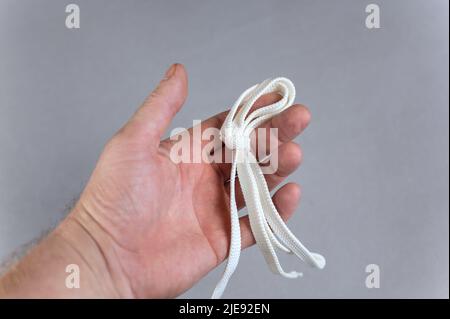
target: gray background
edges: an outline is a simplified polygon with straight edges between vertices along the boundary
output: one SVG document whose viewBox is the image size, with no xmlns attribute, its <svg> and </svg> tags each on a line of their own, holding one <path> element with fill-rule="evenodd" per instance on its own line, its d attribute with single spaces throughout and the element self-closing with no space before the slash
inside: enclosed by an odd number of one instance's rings
<svg viewBox="0 0 450 319">
<path fill-rule="evenodd" d="M 34 1 L 0 0 L 0 258 L 4 258 L 18 246 L 31 240 L 60 220 L 66 212 L 66 207 L 81 191 L 104 144 L 134 111 L 172 62 L 184 62 L 190 74 L 190 97 L 171 127 L 190 126 L 193 119 L 204 118 L 227 108 L 244 89 L 268 77 L 281 75 L 291 78 L 298 88 L 298 100 L 311 108 L 314 122 L 299 140 L 304 150 L 304 164 L 289 180 L 299 182 L 303 189 L 302 205 L 289 225 L 309 247 L 326 255 L 328 264 L 324 271 L 310 270 L 292 257 L 282 258 L 288 268 L 303 269 L 304 279 L 287 280 L 269 273 L 257 248 L 246 251 L 224 297 L 322 298 L 449 297 L 449 180 L 448 1 L 377 1 L 381 8 L 381 30 L 368 30 L 365 26 L 365 7 L 370 1 L 77 1 L 81 9 L 81 30 L 69 30 L 64 27 L 66 1 Z M 222 271 L 222 267 L 209 275 L 183 296 L 208 298 Z M 365 265 L 377 263 L 381 269 L 381 289 L 365 288 Z"/>
</svg>

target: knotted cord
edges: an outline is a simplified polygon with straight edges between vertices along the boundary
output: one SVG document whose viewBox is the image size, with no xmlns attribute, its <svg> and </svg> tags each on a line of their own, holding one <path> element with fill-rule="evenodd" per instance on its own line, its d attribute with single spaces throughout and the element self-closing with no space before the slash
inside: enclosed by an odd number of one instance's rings
<svg viewBox="0 0 450 319">
<path fill-rule="evenodd" d="M 280 263 L 275 250 L 277 248 L 287 253 L 293 254 L 311 266 L 321 269 L 325 266 L 325 258 L 319 254 L 310 252 L 295 236 L 284 223 L 272 201 L 270 193 L 262 171 L 250 147 L 250 136 L 253 130 L 263 123 L 291 106 L 295 98 L 295 88 L 292 82 L 286 78 L 279 77 L 274 79 L 268 79 L 261 83 L 253 86 L 243 92 L 235 102 L 225 120 L 221 129 L 221 138 L 227 148 L 233 151 L 230 181 L 230 197 L 231 239 L 227 264 L 224 272 L 213 293 L 212 298 L 220 298 L 238 264 L 241 248 L 241 240 L 238 211 L 236 202 L 235 185 L 237 173 L 247 208 L 252 232 L 261 251 L 271 271 L 287 278 L 296 278 L 302 274 L 295 271 L 285 272 Z M 279 101 L 272 104 L 255 110 L 249 114 L 250 109 L 258 98 L 266 94 L 277 92 L 282 97 Z"/>
</svg>

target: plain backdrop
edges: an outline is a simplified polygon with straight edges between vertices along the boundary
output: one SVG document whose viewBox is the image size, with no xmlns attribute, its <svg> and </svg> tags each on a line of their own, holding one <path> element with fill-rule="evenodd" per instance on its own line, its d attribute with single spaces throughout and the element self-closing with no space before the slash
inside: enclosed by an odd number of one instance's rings
<svg viewBox="0 0 450 319">
<path fill-rule="evenodd" d="M 390 298 L 449 297 L 449 30 L 448 1 L 376 1 L 381 10 L 381 29 L 370 30 L 365 27 L 365 8 L 369 1 L 116 1 L 74 1 L 81 9 L 81 29 L 71 31 L 65 27 L 67 1 L 0 0 L 0 258 L 4 259 L 18 247 L 38 237 L 67 214 L 67 207 L 82 190 L 106 141 L 132 114 L 172 62 L 184 63 L 190 75 L 190 95 L 184 107 L 172 123 L 172 128 L 192 126 L 192 120 L 205 118 L 229 107 L 244 89 L 269 77 L 286 76 L 294 82 L 298 91 L 297 101 L 309 106 L 313 115 L 311 126 L 297 141 L 303 146 L 304 164 L 288 180 L 300 183 L 303 191 L 301 205 L 288 225 L 307 246 L 327 257 L 327 267 L 322 271 L 310 269 L 293 257 L 281 258 L 287 268 L 304 271 L 303 279 L 289 280 L 271 274 L 256 247 L 246 251 L 223 297 L 312 298 Z M 209 297 L 223 270 L 223 264 L 182 296 L 200 298 Z M 381 286 L 378 290 L 365 288 L 366 264 L 378 264 L 381 271 Z"/>
</svg>

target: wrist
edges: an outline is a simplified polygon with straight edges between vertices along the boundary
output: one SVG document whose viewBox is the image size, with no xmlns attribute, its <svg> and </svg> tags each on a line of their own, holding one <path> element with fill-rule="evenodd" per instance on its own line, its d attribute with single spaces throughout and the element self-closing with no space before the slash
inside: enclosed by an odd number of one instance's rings
<svg viewBox="0 0 450 319">
<path fill-rule="evenodd" d="M 121 262 L 118 257 L 118 248 L 114 240 L 97 221 L 93 218 L 92 214 L 85 209 L 78 203 L 74 209 L 59 227 L 54 232 L 66 241 L 72 250 L 76 251 L 87 267 L 87 269 L 92 275 L 93 281 L 87 284 L 91 290 L 97 288 L 97 297 L 118 298 L 133 298 L 134 296 L 128 280 L 122 268 Z"/>
<path fill-rule="evenodd" d="M 79 208 L 75 208 L 63 222 L 51 233 L 30 251 L 26 255 L 20 262 L 12 266 L 6 274 L 0 278 L 0 297 L 7 298 L 129 298 L 133 297 L 127 281 L 120 271 L 120 264 L 115 255 L 115 249 L 112 239 L 96 224 L 90 218 L 88 214 Z"/>
</svg>

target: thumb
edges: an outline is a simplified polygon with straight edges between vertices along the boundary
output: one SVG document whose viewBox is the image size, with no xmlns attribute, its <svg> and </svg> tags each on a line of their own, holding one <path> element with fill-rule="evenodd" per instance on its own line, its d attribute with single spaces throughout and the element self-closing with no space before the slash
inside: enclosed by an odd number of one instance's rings
<svg viewBox="0 0 450 319">
<path fill-rule="evenodd" d="M 165 76 L 160 82 L 154 91 L 148 96 L 144 102 L 125 126 L 123 130 L 128 130 L 133 136 L 137 136 L 154 141 L 157 146 L 160 140 L 173 118 L 180 109 L 186 99 L 188 91 L 188 83 L 186 70 L 182 64 L 173 64 L 166 72 Z"/>
</svg>

